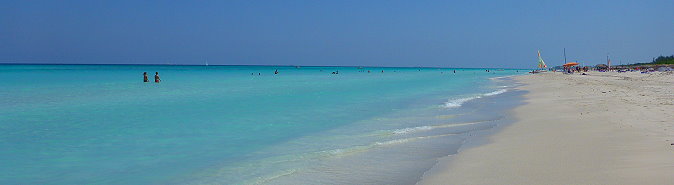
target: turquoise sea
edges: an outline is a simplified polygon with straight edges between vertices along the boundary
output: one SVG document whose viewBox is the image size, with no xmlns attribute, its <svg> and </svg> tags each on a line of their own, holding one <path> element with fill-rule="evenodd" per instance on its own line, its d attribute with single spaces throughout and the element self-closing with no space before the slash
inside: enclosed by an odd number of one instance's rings
<svg viewBox="0 0 674 185">
<path fill-rule="evenodd" d="M 472 133 L 491 128 L 508 120 L 507 110 L 519 103 L 519 96 L 506 76 L 525 74 L 524 70 L 469 69 L 423 68 L 249 66 L 172 66 L 150 65 L 0 65 L 0 177 L 0 184 L 413 184 L 442 157 L 454 154 Z M 162 83 L 143 83 L 142 72 L 147 72 L 151 82 L 155 72 L 159 72 Z"/>
</svg>

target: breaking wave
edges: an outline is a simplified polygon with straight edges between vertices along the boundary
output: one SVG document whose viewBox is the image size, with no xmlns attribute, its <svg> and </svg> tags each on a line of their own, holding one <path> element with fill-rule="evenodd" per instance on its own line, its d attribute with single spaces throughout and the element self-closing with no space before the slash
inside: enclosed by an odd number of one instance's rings
<svg viewBox="0 0 674 185">
<path fill-rule="evenodd" d="M 500 94 L 507 92 L 507 89 L 502 89 L 495 91 L 476 96 L 464 98 L 454 99 L 448 101 L 444 103 L 443 107 L 446 108 L 454 108 L 462 106 L 463 104 L 464 103 L 471 100 L 477 99 L 488 96 L 492 96 Z"/>
</svg>

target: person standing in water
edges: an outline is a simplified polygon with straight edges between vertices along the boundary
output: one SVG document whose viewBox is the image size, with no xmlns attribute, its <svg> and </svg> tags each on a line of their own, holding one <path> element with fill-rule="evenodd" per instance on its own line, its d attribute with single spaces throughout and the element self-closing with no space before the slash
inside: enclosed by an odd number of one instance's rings
<svg viewBox="0 0 674 185">
<path fill-rule="evenodd" d="M 277 68 L 274 73 L 274 74 L 278 74 L 279 73 Z"/>
<path fill-rule="evenodd" d="M 144 82 L 149 82 L 149 81 L 148 77 L 147 72 L 144 72 L 143 74 L 144 78 Z"/>
<path fill-rule="evenodd" d="M 161 81 L 159 76 L 158 73 L 159 72 L 156 72 L 154 77 L 155 79 L 155 83 L 160 83 L 160 81 Z"/>
</svg>

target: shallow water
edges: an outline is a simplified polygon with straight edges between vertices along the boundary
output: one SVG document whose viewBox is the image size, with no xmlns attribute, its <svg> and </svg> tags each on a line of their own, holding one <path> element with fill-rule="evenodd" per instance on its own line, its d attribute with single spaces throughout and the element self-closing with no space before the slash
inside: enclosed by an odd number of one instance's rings
<svg viewBox="0 0 674 185">
<path fill-rule="evenodd" d="M 506 111 L 516 99 L 509 88 L 511 82 L 489 79 L 518 74 L 515 70 L 495 71 L 488 73 L 483 69 L 311 67 L 247 66 L 145 66 L 123 65 L 0 65 L 0 172 L 0 184 L 89 184 L 93 183 L 136 184 L 203 184 L 216 183 L 239 184 L 323 184 L 327 183 L 346 184 L 413 184 L 438 158 L 455 153 L 470 131 L 491 128 L 504 119 Z M 159 84 L 142 82 L 142 72 L 148 72 L 151 81 L 155 70 L 160 73 L 162 80 Z M 276 68 L 280 73 L 274 76 Z"/>
</svg>

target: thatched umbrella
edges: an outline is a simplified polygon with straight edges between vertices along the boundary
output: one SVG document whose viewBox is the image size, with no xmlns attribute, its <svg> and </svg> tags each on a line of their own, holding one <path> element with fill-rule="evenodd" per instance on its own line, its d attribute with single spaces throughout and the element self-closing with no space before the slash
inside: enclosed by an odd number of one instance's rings
<svg viewBox="0 0 674 185">
<path fill-rule="evenodd" d="M 597 69 L 608 69 L 608 66 L 605 64 L 599 64 L 594 67 Z"/>
</svg>

